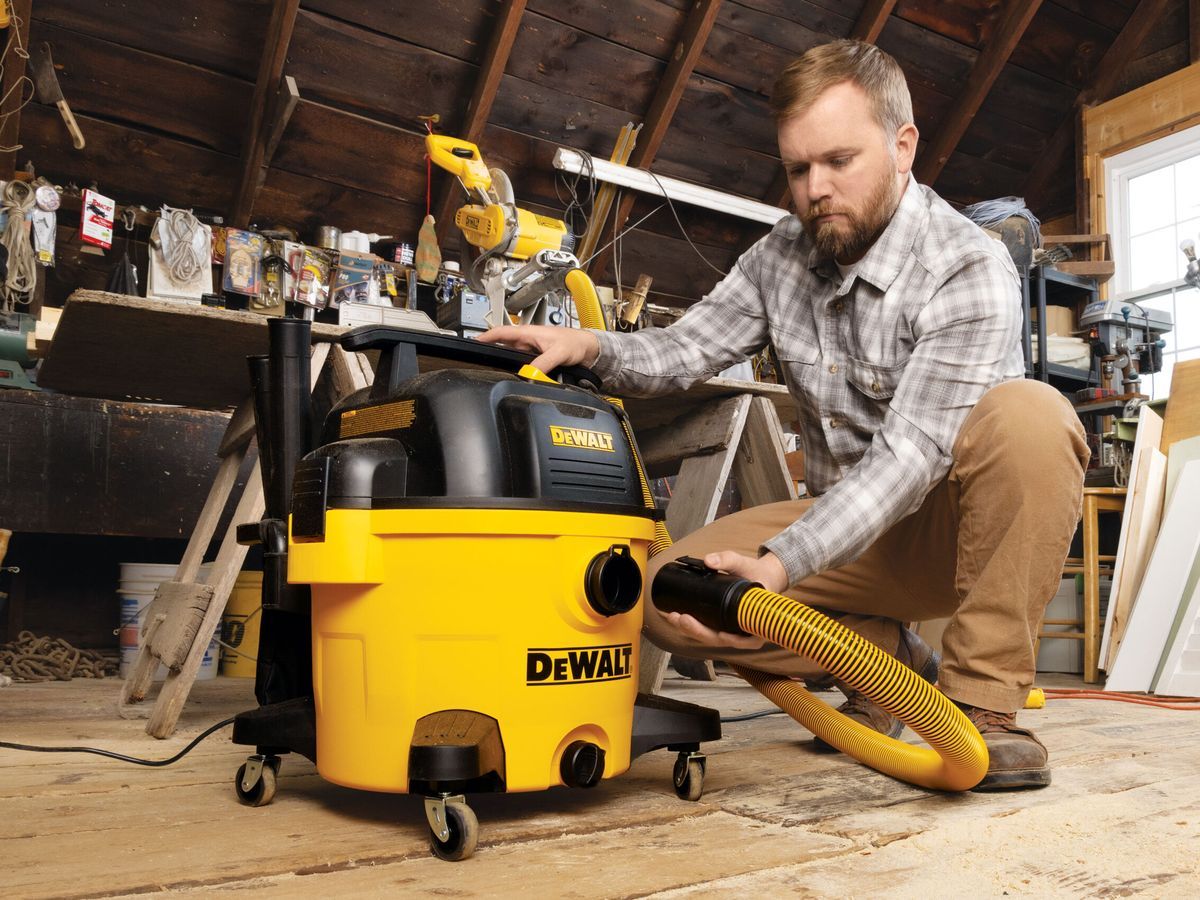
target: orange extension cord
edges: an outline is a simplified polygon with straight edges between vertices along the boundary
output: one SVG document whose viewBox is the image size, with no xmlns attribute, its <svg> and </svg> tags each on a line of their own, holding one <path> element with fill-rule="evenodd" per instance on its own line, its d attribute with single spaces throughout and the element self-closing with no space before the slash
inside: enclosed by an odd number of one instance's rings
<svg viewBox="0 0 1200 900">
<path fill-rule="evenodd" d="M 1081 689 L 1061 689 L 1045 688 L 1043 691 L 1047 699 L 1056 699 L 1105 700 L 1130 703 L 1174 710 L 1200 710 L 1200 697 L 1174 697 L 1166 696 L 1153 699 L 1146 695 Z"/>
</svg>

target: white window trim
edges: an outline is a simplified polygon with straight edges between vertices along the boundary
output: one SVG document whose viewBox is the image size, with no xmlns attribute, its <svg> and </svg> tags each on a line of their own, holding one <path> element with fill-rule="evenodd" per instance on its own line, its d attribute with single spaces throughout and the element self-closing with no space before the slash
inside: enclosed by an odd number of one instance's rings
<svg viewBox="0 0 1200 900">
<path fill-rule="evenodd" d="M 1200 153 L 1200 125 L 1186 129 L 1106 158 L 1104 162 L 1105 182 L 1108 187 L 1106 195 L 1106 217 L 1111 226 L 1112 250 L 1116 268 L 1115 298 L 1119 299 L 1145 294 L 1184 284 L 1182 278 L 1140 288 L 1135 294 L 1130 291 L 1130 265 L 1121 263 L 1126 257 L 1129 244 L 1128 223 L 1129 217 L 1127 185 L 1130 179 L 1187 159 Z M 1193 189 L 1200 191 L 1200 184 Z"/>
</svg>

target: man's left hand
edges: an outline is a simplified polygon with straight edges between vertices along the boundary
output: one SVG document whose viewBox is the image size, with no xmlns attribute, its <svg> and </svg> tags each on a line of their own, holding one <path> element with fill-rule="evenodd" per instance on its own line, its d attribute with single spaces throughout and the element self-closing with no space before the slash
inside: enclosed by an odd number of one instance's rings
<svg viewBox="0 0 1200 900">
<path fill-rule="evenodd" d="M 784 590 L 788 585 L 788 579 L 782 563 L 770 552 L 756 559 L 731 551 L 706 554 L 704 561 L 709 568 L 725 571 L 742 578 L 762 584 L 765 589 L 776 592 Z M 685 635 L 698 643 L 715 648 L 721 647 L 754 650 L 760 649 L 765 643 L 763 639 L 754 635 L 734 634 L 717 631 L 705 625 L 690 615 L 672 612 L 665 614 L 665 618 Z"/>
</svg>

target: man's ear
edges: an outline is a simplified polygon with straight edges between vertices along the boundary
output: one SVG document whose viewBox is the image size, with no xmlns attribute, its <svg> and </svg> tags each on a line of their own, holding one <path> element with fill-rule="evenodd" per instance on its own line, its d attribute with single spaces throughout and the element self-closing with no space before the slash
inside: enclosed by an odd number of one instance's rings
<svg viewBox="0 0 1200 900">
<path fill-rule="evenodd" d="M 898 174 L 908 175 L 912 167 L 918 143 L 919 132 L 914 123 L 906 123 L 897 132 L 895 142 L 895 156 Z"/>
</svg>

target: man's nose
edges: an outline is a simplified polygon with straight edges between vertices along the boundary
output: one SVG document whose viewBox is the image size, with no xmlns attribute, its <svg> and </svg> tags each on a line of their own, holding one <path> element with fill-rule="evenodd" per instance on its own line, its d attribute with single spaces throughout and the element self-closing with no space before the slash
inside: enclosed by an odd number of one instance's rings
<svg viewBox="0 0 1200 900">
<path fill-rule="evenodd" d="M 829 197 L 832 189 L 828 171 L 824 166 L 812 165 L 808 171 L 807 188 L 809 204 L 815 204 Z"/>
</svg>

